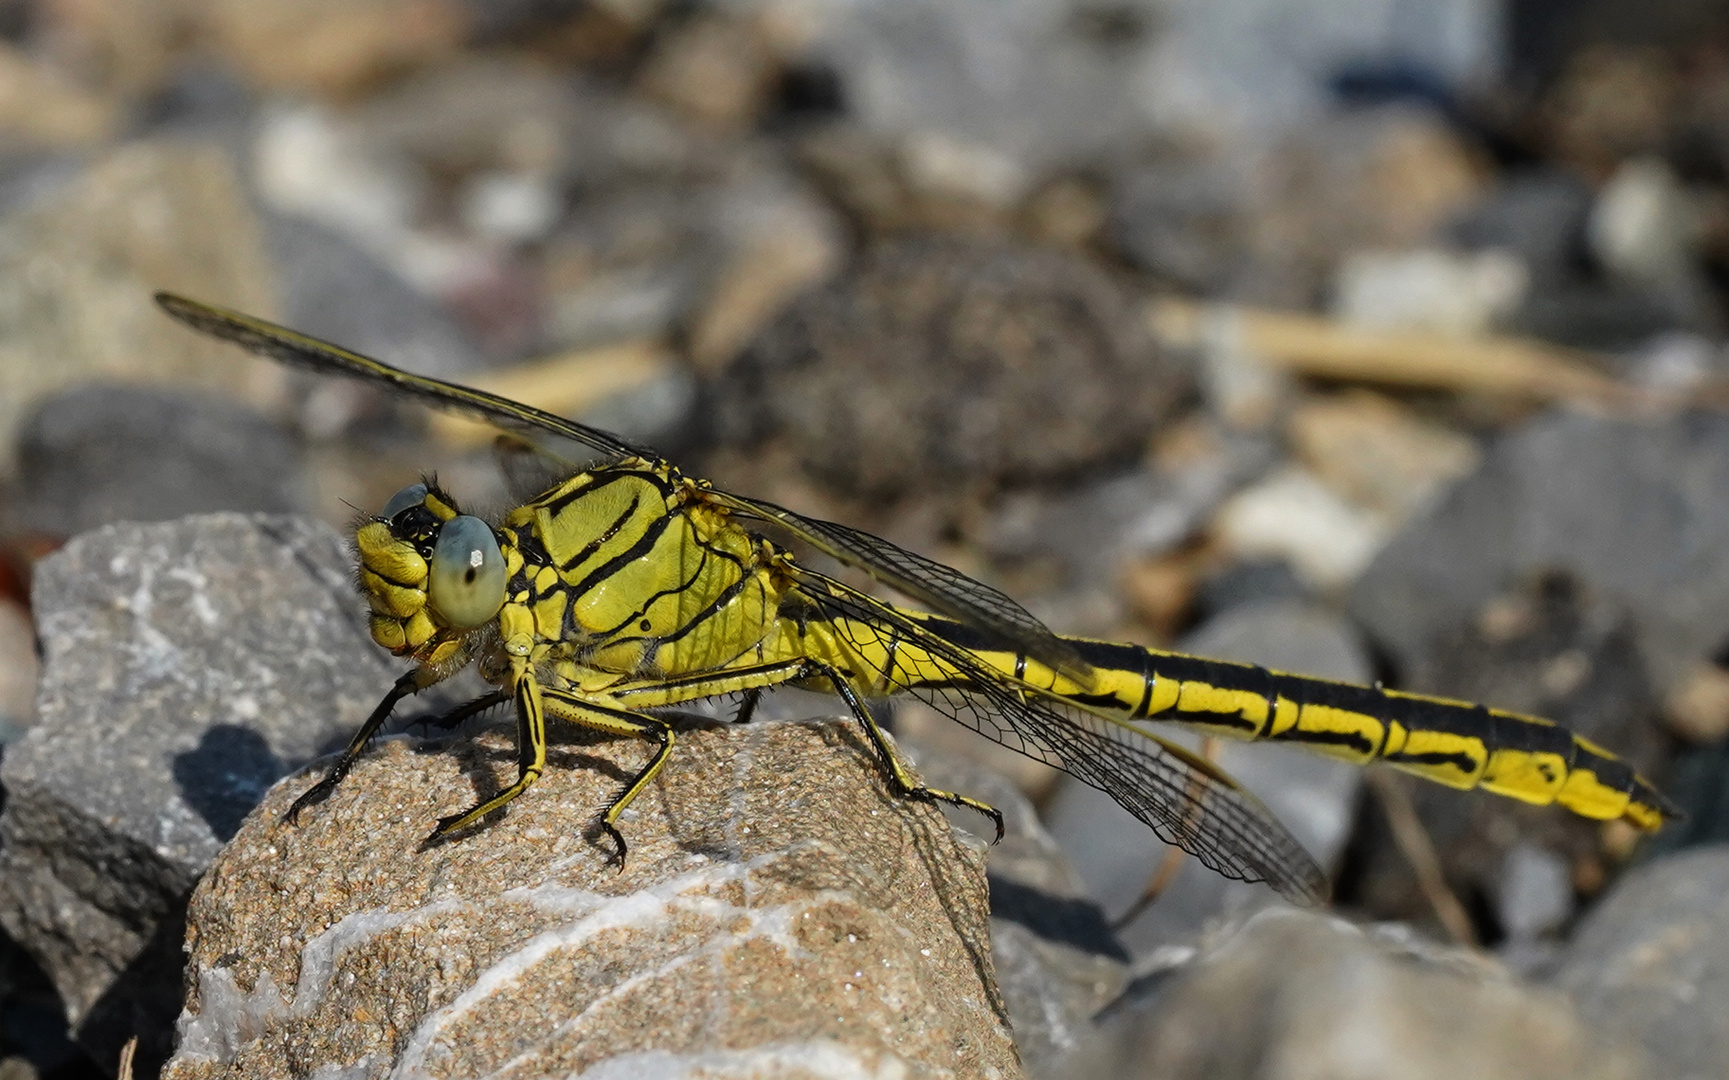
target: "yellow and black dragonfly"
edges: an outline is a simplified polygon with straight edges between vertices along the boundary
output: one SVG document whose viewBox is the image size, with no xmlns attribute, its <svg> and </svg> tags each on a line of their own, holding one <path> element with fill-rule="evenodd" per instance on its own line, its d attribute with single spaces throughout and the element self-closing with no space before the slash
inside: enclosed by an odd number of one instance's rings
<svg viewBox="0 0 1729 1080">
<path fill-rule="evenodd" d="M 865 705 L 869 698 L 909 693 L 983 735 L 1100 789 L 1170 842 L 1225 876 L 1268 883 L 1290 898 L 1313 901 L 1326 895 L 1326 878 L 1303 848 L 1259 802 L 1213 764 L 1150 730 L 1169 721 L 1210 734 L 1292 743 L 1361 764 L 1377 760 L 1430 779 L 1653 829 L 1677 813 L 1658 791 L 1615 756 L 1549 721 L 1457 701 L 1347 684 L 1124 644 L 1056 635 L 1009 597 L 958 572 L 870 534 L 720 490 L 612 434 L 489 393 L 414 374 L 260 319 L 168 294 L 157 303 L 184 324 L 292 366 L 384 384 L 435 408 L 478 417 L 512 432 L 576 440 L 601 458 L 490 523 L 468 514 L 433 481 L 408 486 L 356 527 L 358 573 L 376 642 L 416 665 L 397 681 L 325 777 L 294 802 L 289 818 L 329 796 L 401 700 L 472 664 L 496 690 L 444 718 L 450 723 L 509 702 L 518 722 L 519 777 L 496 796 L 438 822 L 433 838 L 470 826 L 524 793 L 545 767 L 547 717 L 653 744 L 648 760 L 605 809 L 598 821 L 622 860 L 627 846 L 616 821 L 673 753 L 676 732 L 654 710 L 720 695 L 744 694 L 743 719 L 764 689 L 786 684 L 840 695 L 867 735 L 892 785 L 906 797 L 970 807 L 1003 824 L 999 812 L 964 795 L 928 788 L 905 766 Z M 752 529 L 782 532 L 910 597 L 929 610 L 898 607 L 795 560 L 793 554 Z"/>
</svg>

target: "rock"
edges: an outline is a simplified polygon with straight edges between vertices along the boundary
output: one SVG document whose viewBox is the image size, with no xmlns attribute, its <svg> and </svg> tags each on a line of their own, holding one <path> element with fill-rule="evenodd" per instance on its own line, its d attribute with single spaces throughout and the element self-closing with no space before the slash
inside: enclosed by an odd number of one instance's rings
<svg viewBox="0 0 1729 1080">
<path fill-rule="evenodd" d="M 658 35 L 637 76 L 641 91 L 692 120 L 724 132 L 737 133 L 749 129 L 766 105 L 779 71 L 770 43 L 751 20 L 712 10 L 690 18 Z"/>
<path fill-rule="evenodd" d="M 1338 616 L 1307 602 L 1287 600 L 1230 608 L 1177 643 L 1180 650 L 1229 660 L 1259 663 L 1275 669 L 1355 682 L 1372 678 L 1370 663 L 1354 633 Z M 1348 839 L 1361 782 L 1359 769 L 1289 747 L 1255 746 L 1220 740 L 1217 755 L 1218 763 L 1266 803 L 1323 866 L 1336 865 Z M 1046 811 L 1047 827 L 1105 909 L 1121 913 L 1137 901 L 1165 859 L 1175 855 L 1142 824 L 1076 781 L 1060 784 Z M 1186 858 L 1172 881 L 1143 916 L 1123 930 L 1124 940 L 1138 956 L 1185 938 L 1210 919 L 1276 902 L 1275 894 L 1264 886 L 1229 881 Z M 1159 733 L 1193 745 L 1189 736 L 1167 727 Z"/>
<path fill-rule="evenodd" d="M 35 720 L 35 702 L 40 665 L 35 650 L 35 635 L 28 610 L 8 599 L 0 599 L 0 745 L 17 741 Z"/>
<path fill-rule="evenodd" d="M 1516 257 L 1501 251 L 1461 253 L 1435 248 L 1422 248 L 1401 252 L 1355 252 L 1340 266 L 1333 303 L 1334 315 L 1344 322 L 1367 328 L 1421 330 L 1457 336 L 1481 335 L 1520 305 L 1528 284 L 1528 272 Z"/>
<path fill-rule="evenodd" d="M 997 163 L 1014 178 L 1009 201 L 1016 201 L 1037 178 L 1054 167 L 1107 156 L 1146 127 L 1131 84 L 1144 61 L 1158 9 L 1136 0 L 1100 21 L 1079 4 L 965 2 L 956 4 L 924 0 L 915 3 L 861 4 L 835 8 L 812 32 L 811 59 L 836 72 L 848 114 L 865 133 L 891 142 L 933 140 Z"/>
<path fill-rule="evenodd" d="M 180 13 L 148 0 L 115 0 L 100 4 L 53 4 L 30 8 L 28 32 L 7 37 L 27 40 L 33 51 L 41 50 L 76 72 L 80 81 L 113 99 L 111 109 L 160 88 L 171 75 L 184 25 Z M 126 119 L 116 114 L 114 121 Z"/>
<path fill-rule="evenodd" d="M 425 65 L 451 56 L 466 37 L 469 25 L 464 5 L 453 0 L 294 0 L 202 0 L 196 7 L 196 22 L 211 46 L 252 81 L 276 91 L 334 97 L 349 95 L 384 76 Z"/>
<path fill-rule="evenodd" d="M 1062 1063 L 1093 1038 L 1092 1017 L 1121 991 L 1127 977 L 1127 954 L 1058 843 L 1042 826 L 1030 802 L 1007 778 L 951 752 L 935 752 L 928 744 L 911 745 L 921 775 L 928 784 L 983 800 L 1005 814 L 1005 838 L 990 849 L 991 943 L 997 981 L 1012 1025 L 1016 1049 L 1030 1076 L 1059 1076 Z M 948 811 L 950 823 L 987 842 L 995 835 L 981 815 L 962 811 Z M 896 723 L 900 724 L 901 703 L 896 702 Z"/>
<path fill-rule="evenodd" d="M 1498 922 L 1513 943 L 1527 942 L 1561 927 L 1572 914 L 1575 904 L 1571 866 L 1556 853 L 1529 843 L 1514 845 L 1509 852 L 1499 880 L 1499 894 L 1496 898 Z"/>
<path fill-rule="evenodd" d="M 1394 0 L 1299 2 L 1295 0 L 1232 0 L 1222 3 L 1163 10 L 1158 38 L 1135 85 L 1145 109 L 1166 122 L 1204 131 L 1239 128 L 1265 134 L 1335 110 L 1342 80 L 1352 72 L 1387 72 L 1434 89 L 1434 97 L 1465 93 L 1499 66 L 1503 32 L 1495 12 L 1469 0 L 1443 0 L 1414 12 Z"/>
<path fill-rule="evenodd" d="M 69 391 L 42 402 L 24 422 L 18 448 L 17 504 L 7 510 L 13 531 L 62 539 L 116 521 L 163 521 L 202 511 L 227 510 L 291 513 L 303 506 L 300 446 L 291 435 L 252 409 L 222 398 L 184 391 L 141 387 L 93 386 Z"/>
<path fill-rule="evenodd" d="M 1352 253 L 1366 251 L 1406 251 L 1428 244 L 1440 230 L 1481 198 L 1486 188 L 1485 172 L 1475 153 L 1445 119 L 1430 112 L 1391 106 L 1350 112 L 1299 128 L 1284 136 L 1258 164 L 1260 173 L 1250 225 L 1251 258 L 1243 275 L 1229 285 L 1232 295 L 1255 302 L 1307 308 L 1328 291 L 1342 262 Z M 1252 167 L 1258 162 L 1252 158 L 1237 167 Z"/>
<path fill-rule="evenodd" d="M 278 395 L 282 376 L 270 366 L 236 362 L 231 346 L 192 335 L 163 317 L 150 298 L 154 289 L 169 289 L 270 317 L 277 310 L 260 228 L 225 153 L 210 144 L 176 140 L 136 142 L 123 146 L 0 220 L 0 383 L 8 388 L 0 403 L 0 452 L 10 453 L 17 424 L 33 402 L 51 392 L 92 378 L 182 380 L 235 392 L 258 405 Z"/>
<path fill-rule="evenodd" d="M 164 1058 L 181 972 L 182 912 L 193 885 L 271 782 L 352 732 L 390 686 L 391 666 L 370 640 L 350 582 L 350 558 L 332 530 L 294 518 L 230 513 L 165 523 L 111 525 L 76 539 L 34 568 L 33 597 L 43 656 L 38 724 L 7 751 L 0 775 L 8 795 L 0 828 L 0 924 L 42 964 L 59 991 L 78 1039 L 99 1061 L 114 1061 L 122 1041 L 136 1033 L 145 1041 L 141 1060 Z"/>
<path fill-rule="evenodd" d="M 445 309 L 359 245 L 335 230 L 306 219 L 273 214 L 265 218 L 270 255 L 280 277 L 284 324 L 422 374 L 458 379 L 482 366 L 482 356 Z M 307 409 L 302 423 L 314 434 L 326 436 L 343 427 L 341 416 Z M 357 390 L 352 384 L 328 382 L 312 389 L 313 401 L 328 401 L 331 385 Z"/>
<path fill-rule="evenodd" d="M 1553 984 L 1575 998 L 1581 1013 L 1591 1024 L 1635 1038 L 1649 1052 L 1653 1075 L 1685 1080 L 1722 1076 L 1729 1067 L 1729 1016 L 1721 1006 L 1729 993 L 1729 849 L 1718 845 L 1664 858 L 1637 868 L 1624 877 L 1577 928 Z"/>
<path fill-rule="evenodd" d="M 847 254 L 843 224 L 834 212 L 810 193 L 765 177 L 761 182 L 738 185 L 721 200 L 714 221 L 722 241 L 724 265 L 716 272 L 705 296 L 690 319 L 689 352 L 697 370 L 712 374 L 722 369 L 797 296 L 822 284 L 840 270 Z"/>
<path fill-rule="evenodd" d="M 1388 544 L 1352 590 L 1350 611 L 1385 650 L 1399 672 L 1414 671 L 1432 655 L 1437 637 L 1469 627 L 1491 598 L 1539 574 L 1557 571 L 1569 577 L 1597 602 L 1623 606 L 1631 616 L 1637 648 L 1660 692 L 1675 687 L 1696 661 L 1713 656 L 1729 632 L 1729 421 L 1703 412 L 1640 421 L 1557 413 L 1538 417 L 1491 446 L 1479 471 L 1454 486 L 1431 510 L 1418 516 Z"/>
<path fill-rule="evenodd" d="M 1234 557 L 1246 560 L 1283 559 L 1306 584 L 1320 591 L 1339 589 L 1352 583 L 1370 564 L 1391 533 L 1389 522 L 1381 515 L 1348 502 L 1306 468 L 1296 464 L 1276 470 L 1259 482 L 1237 492 L 1219 508 L 1212 523 L 1215 536 Z"/>
<path fill-rule="evenodd" d="M 316 103 L 271 109 L 258 122 L 252 145 L 253 171 L 260 197 L 270 209 L 284 215 L 308 220 L 345 237 L 425 291 L 436 291 L 454 272 L 449 264 L 462 262 L 462 253 L 442 244 L 417 245 L 413 227 L 431 182 L 425 168 L 400 148 L 374 137 L 356 118 Z"/>
<path fill-rule="evenodd" d="M 1587 220 L 1586 233 L 1593 254 L 1604 268 L 1638 286 L 1665 288 L 1685 287 L 1700 274 L 1699 246 L 1703 237 L 1701 211 L 1672 170 L 1661 159 L 1641 158 L 1623 164 L 1602 188 Z"/>
<path fill-rule="evenodd" d="M 1606 177 L 1621 161 L 1661 151 L 1672 118 L 1677 117 L 1677 98 L 1681 77 L 1670 57 L 1659 50 L 1625 42 L 1623 35 L 1591 47 L 1579 47 L 1577 37 L 1567 51 L 1565 66 L 1550 80 L 1533 116 L 1548 155 L 1590 177 Z M 1578 29 L 1569 25 L 1566 32 L 1571 38 Z M 1641 42 L 1647 28 L 1641 25 Z"/>
<path fill-rule="evenodd" d="M 1729 735 L 1729 671 L 1710 661 L 1697 661 L 1681 678 L 1678 685 L 1664 700 L 1664 714 L 1667 730 L 1690 743 L 1704 744 L 1719 742 Z"/>
<path fill-rule="evenodd" d="M 1230 1079 L 1281 1076 L 1426 1080 L 1468 1076 L 1485 1080 L 1630 1078 L 1650 1075 L 1638 1047 L 1602 1031 L 1562 994 L 1521 984 L 1471 954 L 1395 948 L 1336 918 L 1288 909 L 1271 909 L 1211 935 L 1181 964 L 1164 969 L 1112 1006 L 1103 1019 L 1098 1057 L 1070 1076 L 1117 1076 L 1127 1080 Z"/>
<path fill-rule="evenodd" d="M 1113 246 L 1135 265 L 1160 278 L 1203 294 L 1216 294 L 1244 273 L 1252 238 L 1251 213 L 1255 188 L 1247 171 L 1231 168 L 1222 154 L 1173 153 L 1117 173 L 1111 194 L 1110 219 L 1106 234 Z"/>
<path fill-rule="evenodd" d="M 338 1072 L 545 1076 L 703 1072 L 725 1075 L 825 1075 L 837 1072 L 1013 1077 L 1021 1075 L 991 979 L 980 849 L 957 842 L 936 809 L 892 796 L 853 721 L 692 729 L 620 824 L 632 847 L 621 871 L 591 832 L 596 813 L 645 751 L 633 741 L 553 743 L 551 769 L 502 818 L 450 843 L 423 844 L 430 821 L 472 799 L 476 774 L 484 788 L 515 772 L 513 742 L 502 730 L 436 749 L 390 739 L 360 762 L 341 790 L 291 828 L 279 818 L 306 778 L 276 786 L 200 883 L 189 912 L 190 992 L 168 1078 L 304 1077 Z"/>
<path fill-rule="evenodd" d="M 1328 487 L 1354 505 L 1373 511 L 1395 529 L 1411 515 L 1434 502 L 1451 484 L 1474 471 L 1482 459 L 1476 441 L 1455 429 L 1422 419 L 1394 399 L 1363 389 L 1339 394 L 1304 398 L 1291 409 L 1286 432 L 1294 454 Z"/>
<path fill-rule="evenodd" d="M 1528 169 L 1510 172 L 1447 227 L 1447 238 L 1470 251 L 1504 251 L 1516 257 L 1531 276 L 1532 289 L 1539 289 L 1576 277 L 1586 224 L 1591 210 L 1592 190 L 1576 175 L 1559 170 Z"/>
<path fill-rule="evenodd" d="M 9 42 L 0 45 L 0 144 L 10 153 L 43 149 L 73 149 L 98 145 L 112 136 L 119 123 L 119 111 L 115 102 L 88 92 L 46 64 L 35 61 Z"/>
<path fill-rule="evenodd" d="M 1656 694 L 1639 647 L 1636 626 L 1623 603 L 1556 572 L 1508 590 L 1480 608 L 1473 623 L 1431 641 L 1413 666 L 1401 667 L 1400 686 L 1552 719 L 1630 761 L 1643 774 L 1661 776 Z M 1556 807 L 1536 807 L 1482 793 L 1460 793 L 1412 779 L 1402 785 L 1434 846 L 1447 887 L 1460 897 L 1481 897 L 1498 906 L 1486 913 L 1513 918 L 1511 925 L 1486 924 L 1483 931 L 1491 940 L 1543 921 L 1526 914 L 1524 901 L 1507 905 L 1522 886 L 1508 878 L 1534 859 L 1533 848 L 1559 864 L 1567 881 L 1561 888 L 1569 899 L 1575 888 L 1587 895 L 1601 888 L 1614 862 L 1625 856 L 1631 837 L 1615 842 L 1616 831 Z M 1432 903 L 1380 812 L 1366 814 L 1356 842 L 1356 880 L 1346 885 L 1357 906 L 1375 916 L 1423 923 L 1432 918 Z"/>
<path fill-rule="evenodd" d="M 778 435 L 813 475 L 843 488 L 873 493 L 1061 476 L 1138 453 L 1181 392 L 1184 380 L 1176 360 L 1155 347 L 1129 299 L 1111 278 L 1071 255 L 984 242 L 912 240 L 886 243 L 867 254 L 847 276 L 794 303 L 714 384 L 720 436 L 738 444 Z"/>
</svg>

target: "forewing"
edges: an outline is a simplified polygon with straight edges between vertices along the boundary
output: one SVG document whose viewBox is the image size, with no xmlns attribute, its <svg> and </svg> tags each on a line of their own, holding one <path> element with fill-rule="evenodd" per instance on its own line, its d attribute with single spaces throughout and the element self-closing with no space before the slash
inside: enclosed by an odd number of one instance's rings
<svg viewBox="0 0 1729 1080">
<path fill-rule="evenodd" d="M 864 572 L 935 611 L 964 622 L 995 638 L 1001 646 L 1027 655 L 1080 682 L 1086 682 L 1090 670 L 1085 661 L 1042 622 L 1007 595 L 942 564 L 863 531 L 802 515 L 774 504 L 713 490 L 709 496 L 735 511 L 777 525 L 824 554 Z"/>
<path fill-rule="evenodd" d="M 898 641 L 893 672 L 881 673 L 890 689 L 913 694 L 952 719 L 1013 750 L 1060 769 L 1107 794 L 1166 841 L 1193 855 L 1200 862 L 1230 879 L 1265 882 L 1294 902 L 1321 903 L 1328 893 L 1326 878 L 1309 854 L 1264 805 L 1213 764 L 1176 745 L 1122 721 L 1012 679 L 886 605 L 827 577 L 806 571 L 804 592 L 818 608 L 835 617 L 834 631 L 868 652 L 891 637 Z M 859 639 L 880 634 L 877 642 Z"/>
<path fill-rule="evenodd" d="M 189 327 L 291 366 L 326 374 L 334 374 L 379 383 L 416 398 L 436 409 L 489 422 L 507 430 L 524 433 L 544 432 L 574 440 L 610 457 L 655 457 L 652 451 L 634 446 L 613 435 L 491 393 L 404 371 L 380 361 L 258 318 L 160 291 L 154 299 L 166 312 Z"/>
</svg>

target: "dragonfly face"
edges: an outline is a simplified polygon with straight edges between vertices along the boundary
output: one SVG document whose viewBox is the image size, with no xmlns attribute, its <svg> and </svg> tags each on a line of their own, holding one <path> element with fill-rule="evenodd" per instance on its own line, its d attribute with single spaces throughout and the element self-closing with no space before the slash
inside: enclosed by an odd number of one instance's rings
<svg viewBox="0 0 1729 1080">
<path fill-rule="evenodd" d="M 459 654 L 465 634 L 493 619 L 504 605 L 508 572 L 507 558 L 494 531 L 481 519 L 460 513 L 453 499 L 433 485 L 422 483 L 407 486 L 391 498 L 379 517 L 361 522 L 355 533 L 360 589 L 371 609 L 370 630 L 375 641 L 399 656 L 410 656 L 424 663 L 440 664 Z"/>
</svg>

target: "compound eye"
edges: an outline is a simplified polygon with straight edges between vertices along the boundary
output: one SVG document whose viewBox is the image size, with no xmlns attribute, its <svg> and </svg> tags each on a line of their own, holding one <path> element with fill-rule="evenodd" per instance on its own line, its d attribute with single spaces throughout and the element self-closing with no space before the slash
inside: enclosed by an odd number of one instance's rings
<svg viewBox="0 0 1729 1080">
<path fill-rule="evenodd" d="M 393 495 L 385 505 L 381 515 L 385 520 L 391 520 L 402 511 L 421 504 L 428 493 L 427 485 L 417 482 L 403 488 Z"/>
<path fill-rule="evenodd" d="M 449 626 L 456 629 L 469 629 L 483 624 L 497 614 L 505 600 L 506 580 L 504 561 L 497 539 L 486 523 L 472 516 L 460 515 L 443 524 L 434 547 L 427 588 L 428 602 Z"/>
</svg>

